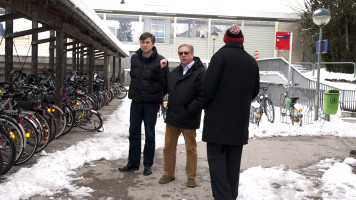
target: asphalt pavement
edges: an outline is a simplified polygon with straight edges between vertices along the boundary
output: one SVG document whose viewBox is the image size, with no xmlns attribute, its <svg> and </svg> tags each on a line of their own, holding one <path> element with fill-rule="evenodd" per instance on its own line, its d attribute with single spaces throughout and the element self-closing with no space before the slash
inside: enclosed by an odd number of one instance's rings
<svg viewBox="0 0 356 200">
<path fill-rule="evenodd" d="M 83 198 L 90 200 L 94 199 L 109 200 L 113 199 L 118 200 L 140 200 L 163 199 L 174 200 L 181 199 L 199 199 L 203 200 L 212 199 L 208 164 L 206 154 L 206 143 L 198 142 L 198 159 L 197 182 L 198 186 L 194 188 L 188 188 L 186 185 L 187 181 L 185 173 L 185 164 L 186 156 L 184 144 L 178 145 L 177 152 L 176 180 L 166 184 L 158 184 L 159 179 L 163 174 L 163 166 L 162 149 L 156 149 L 154 165 L 152 167 L 153 174 L 149 176 L 144 176 L 142 165 L 138 171 L 121 173 L 117 168 L 125 165 L 127 162 L 126 158 L 115 160 L 101 160 L 86 164 L 81 168 L 77 170 L 77 174 L 73 177 L 83 177 L 73 182 L 77 185 L 89 187 L 96 191 L 89 197 Z M 241 171 L 257 166 L 265 167 L 271 167 L 283 165 L 291 169 L 301 169 L 313 165 L 326 158 L 336 158 L 343 159 L 354 155 L 349 153 L 353 150 L 356 150 L 356 138 L 325 136 L 313 137 L 309 136 L 291 137 L 253 138 L 249 139 L 249 144 L 245 145 L 243 151 Z M 74 129 L 71 133 L 57 139 L 46 148 L 47 153 L 63 149 L 87 138 L 89 133 Z M 100 110 L 104 120 L 111 112 L 116 107 L 121 104 L 121 100 L 115 99 L 109 105 L 104 107 Z M 78 199 L 75 197 L 71 197 L 68 191 L 65 190 L 50 199 Z M 22 167 L 28 167 L 36 162 L 36 154 L 35 157 L 23 165 L 14 167 L 9 173 L 12 173 Z M 49 197 L 36 196 L 31 198 L 33 200 L 48 199 Z"/>
</svg>

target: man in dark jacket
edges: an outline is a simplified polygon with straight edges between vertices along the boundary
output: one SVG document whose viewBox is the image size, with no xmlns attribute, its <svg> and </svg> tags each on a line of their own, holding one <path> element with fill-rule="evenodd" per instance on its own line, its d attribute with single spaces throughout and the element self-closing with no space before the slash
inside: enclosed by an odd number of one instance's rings
<svg viewBox="0 0 356 200">
<path fill-rule="evenodd" d="M 130 73 L 131 79 L 128 97 L 132 100 L 130 109 L 129 146 L 128 162 L 126 166 L 119 168 L 120 171 L 130 171 L 139 169 L 141 154 L 141 127 L 142 121 L 144 121 L 145 131 L 144 161 L 143 160 L 144 168 L 143 174 L 148 175 L 152 174 L 151 167 L 153 164 L 155 149 L 155 128 L 157 117 L 157 112 L 159 104 L 161 103 L 167 86 L 166 78 L 169 71 L 167 59 L 160 55 L 154 45 L 155 41 L 155 36 L 150 33 L 146 32 L 140 36 L 140 48 L 131 58 L 131 69 Z"/>
<path fill-rule="evenodd" d="M 176 149 L 179 136 L 182 132 L 185 142 L 187 155 L 186 164 L 186 173 L 188 180 L 187 187 L 196 187 L 197 154 L 196 131 L 200 125 L 202 108 L 202 104 L 201 100 L 202 96 L 202 81 L 205 71 L 205 69 L 202 63 L 198 57 L 194 57 L 194 49 L 192 45 L 187 44 L 183 44 L 178 48 L 178 52 L 181 64 L 170 73 L 168 75 L 168 108 L 166 118 L 165 146 L 163 151 L 164 167 L 164 174 L 159 181 L 159 183 L 164 184 L 169 182 L 175 180 L 176 153 Z"/>
<path fill-rule="evenodd" d="M 203 105 L 205 110 L 205 114 L 202 140 L 207 142 L 207 155 L 210 172 L 212 192 L 215 199 L 234 200 L 238 197 L 238 190 L 240 166 L 243 145 L 248 144 L 249 130 L 249 114 L 251 101 L 256 97 L 259 91 L 259 72 L 258 65 L 254 58 L 247 53 L 243 47 L 244 37 L 239 27 L 235 23 L 226 32 L 223 39 L 226 45 L 221 48 L 212 58 L 205 77 L 203 96 Z"/>
</svg>

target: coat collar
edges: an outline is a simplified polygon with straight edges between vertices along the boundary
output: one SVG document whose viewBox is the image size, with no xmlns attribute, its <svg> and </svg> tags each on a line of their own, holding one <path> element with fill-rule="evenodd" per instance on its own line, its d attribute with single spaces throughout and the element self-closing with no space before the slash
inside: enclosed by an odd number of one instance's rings
<svg viewBox="0 0 356 200">
<path fill-rule="evenodd" d="M 237 41 L 233 41 L 235 42 L 231 42 L 223 46 L 222 48 L 235 48 L 244 49 L 244 47 L 242 43 Z"/>
</svg>

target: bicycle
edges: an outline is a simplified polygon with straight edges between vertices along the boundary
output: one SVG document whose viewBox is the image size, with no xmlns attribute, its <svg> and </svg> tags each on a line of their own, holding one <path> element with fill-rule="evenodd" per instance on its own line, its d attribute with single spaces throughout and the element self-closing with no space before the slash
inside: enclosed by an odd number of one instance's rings
<svg viewBox="0 0 356 200">
<path fill-rule="evenodd" d="M 250 111 L 250 116 L 249 118 L 250 122 L 256 124 L 258 127 L 259 125 L 259 123 L 261 119 L 261 116 L 260 105 L 257 101 L 253 101 L 251 104 Z"/>
<path fill-rule="evenodd" d="M 251 122 L 257 124 L 257 126 L 258 126 L 264 112 L 267 117 L 267 120 L 272 123 L 274 123 L 275 116 L 275 112 L 273 104 L 271 98 L 268 96 L 267 91 L 270 85 L 274 85 L 271 83 L 264 87 L 262 87 L 259 89 L 263 91 L 257 96 L 256 100 L 251 103 L 251 107 L 250 120 Z"/>
<path fill-rule="evenodd" d="M 128 92 L 128 91 L 125 87 L 124 85 L 123 85 L 119 82 L 115 83 L 113 83 L 112 87 L 114 92 L 114 96 L 119 99 L 122 99 L 126 97 Z"/>
<path fill-rule="evenodd" d="M 162 115 L 164 120 L 166 119 L 166 115 L 168 107 L 168 94 L 163 97 L 163 101 L 160 105 L 160 110 L 158 112 L 158 117 Z"/>
<path fill-rule="evenodd" d="M 300 85 L 296 83 L 292 84 L 284 85 L 286 89 L 285 93 L 281 95 L 280 109 L 280 113 L 281 117 L 280 118 L 281 122 L 288 122 L 288 119 L 290 119 L 293 126 L 296 123 L 302 126 L 303 120 L 303 107 L 301 104 L 297 103 L 298 98 L 300 97 L 294 96 L 290 97 L 289 92 L 289 88 L 298 85 Z"/>
</svg>

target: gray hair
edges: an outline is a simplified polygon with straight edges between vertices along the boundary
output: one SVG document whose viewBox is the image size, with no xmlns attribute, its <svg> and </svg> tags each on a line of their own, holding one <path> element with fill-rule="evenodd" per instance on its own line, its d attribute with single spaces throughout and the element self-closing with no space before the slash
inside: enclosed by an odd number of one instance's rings
<svg viewBox="0 0 356 200">
<path fill-rule="evenodd" d="M 191 54 L 194 54 L 194 49 L 192 45 L 188 44 L 181 44 L 178 48 L 178 50 L 182 47 L 184 46 L 189 48 Z"/>
</svg>

